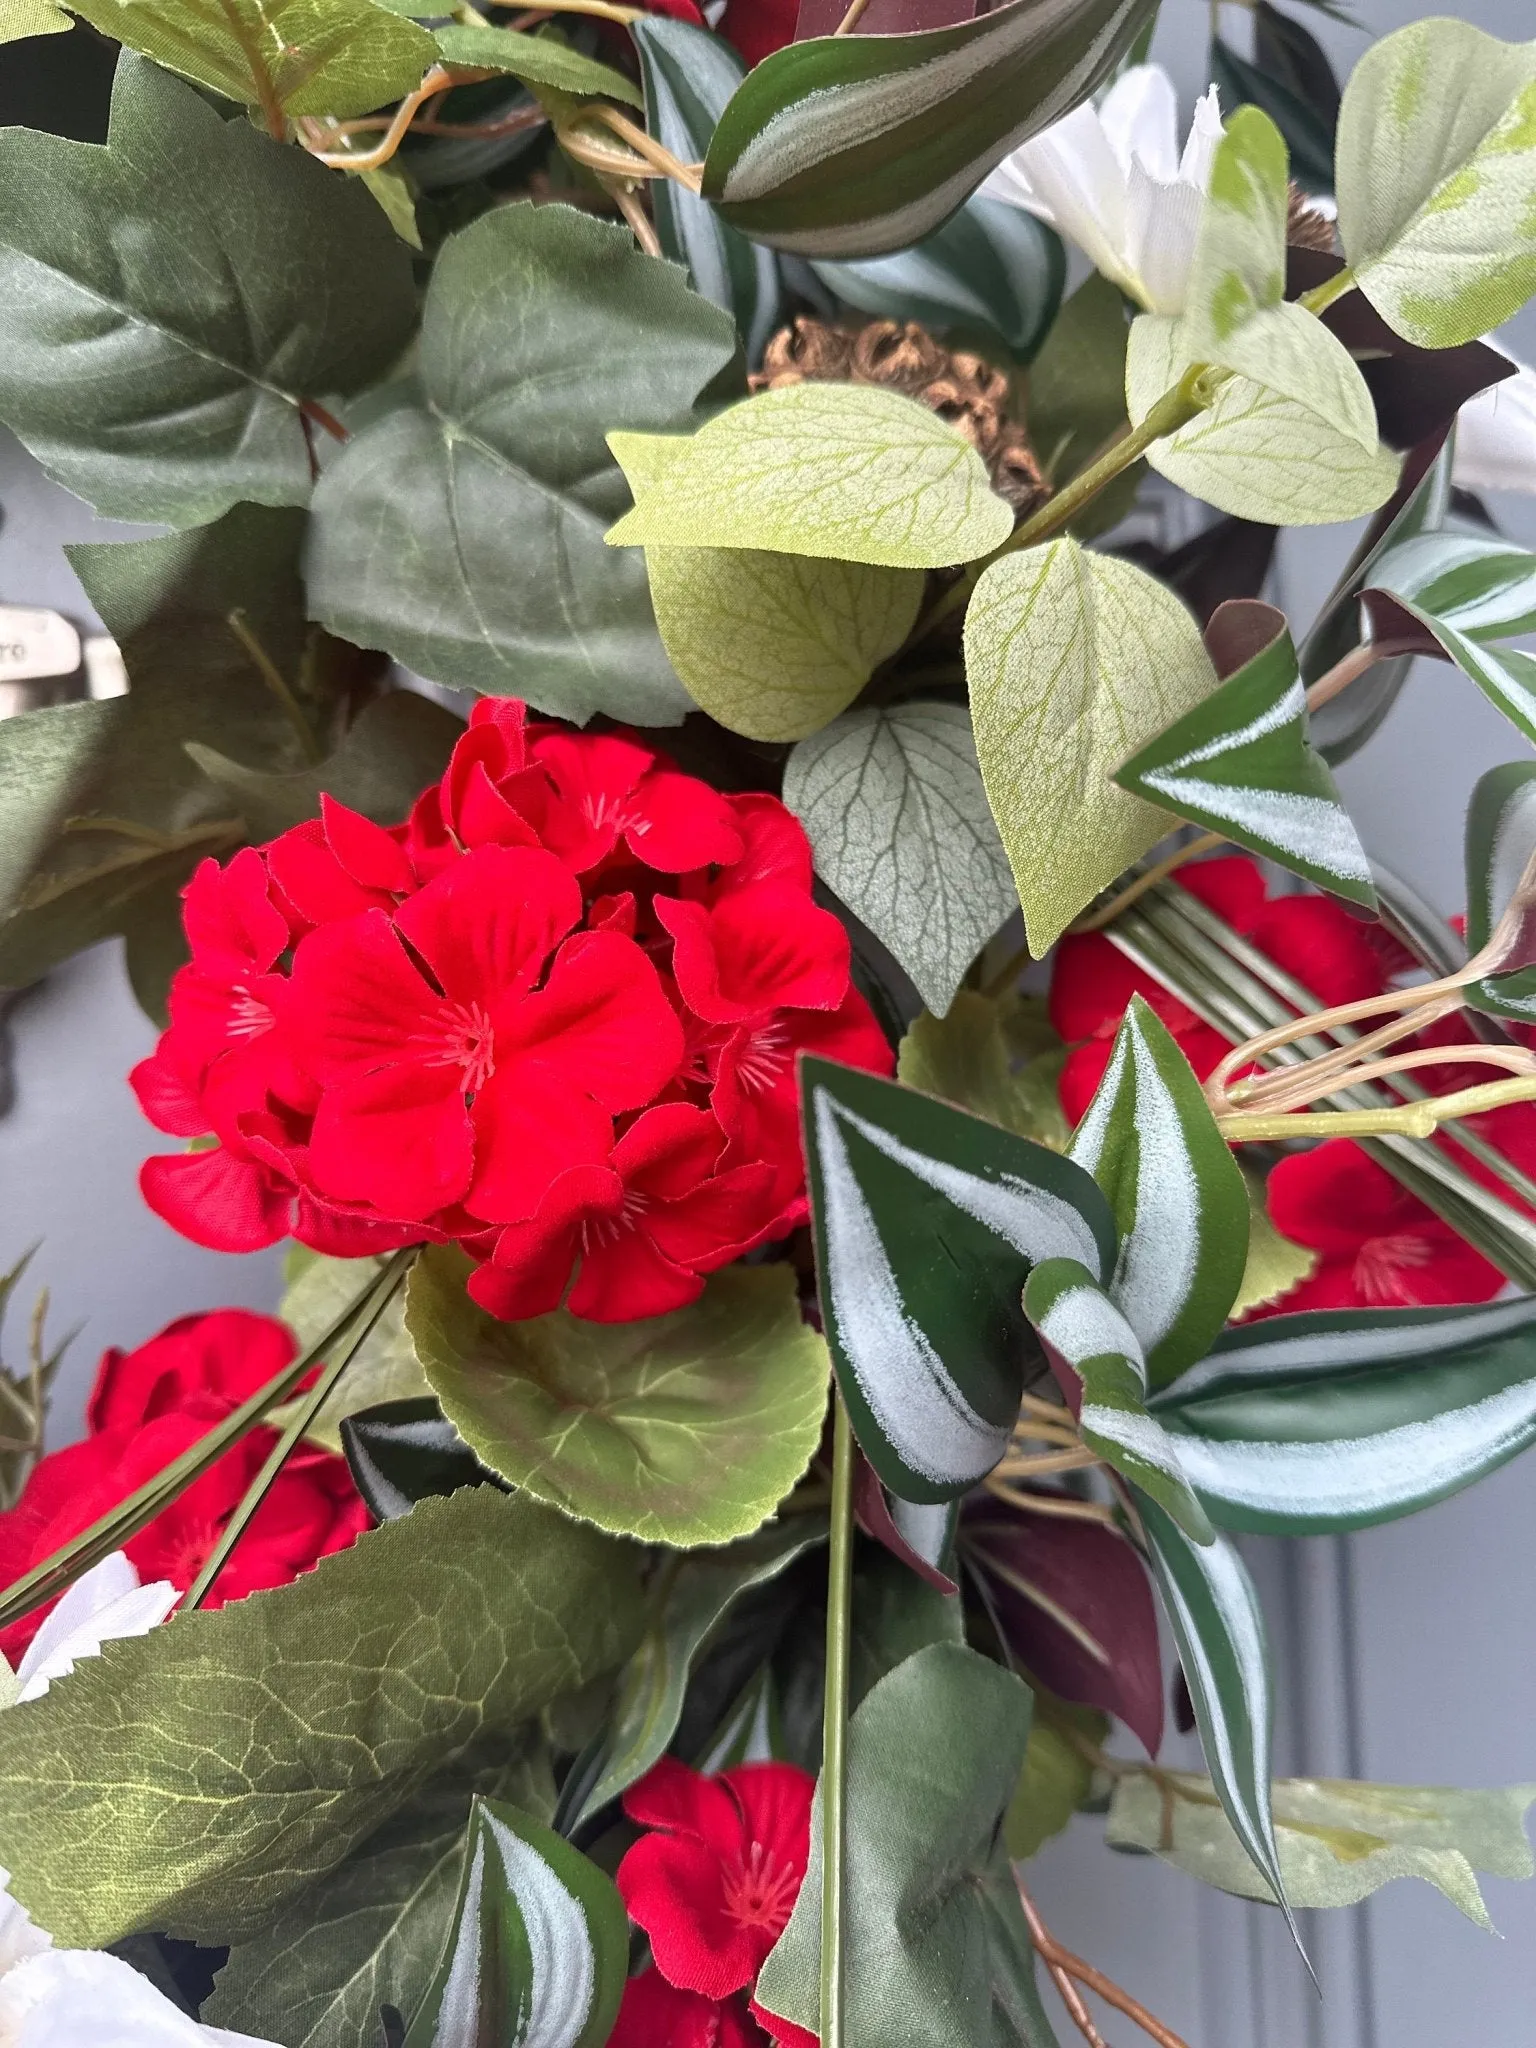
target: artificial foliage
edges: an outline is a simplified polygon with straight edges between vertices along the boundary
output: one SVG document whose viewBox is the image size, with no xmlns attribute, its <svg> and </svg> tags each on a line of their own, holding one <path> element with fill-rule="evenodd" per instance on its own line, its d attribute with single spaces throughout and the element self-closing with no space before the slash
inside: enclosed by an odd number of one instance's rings
<svg viewBox="0 0 1536 2048">
<path fill-rule="evenodd" d="M 80 1442 L 44 1440 L 60 1345 L 20 1316 L 24 1247 L 0 1285 L 0 2038 L 21 2048 L 605 2048 L 1053 2048 L 1101 2002 L 1164 2048 L 1193 2048 L 1043 1923 L 1029 1865 L 1071 1821 L 1289 1920 L 1413 1877 L 1487 1925 L 1478 1875 L 1529 1876 L 1528 1786 L 1473 1790 L 1275 1778 L 1276 1669 L 1244 1542 L 1368 1529 L 1444 1500 L 1536 1445 L 1536 665 L 1536 559 L 1498 530 L 1480 492 L 1536 486 L 1536 383 L 1494 332 L 1536 291 L 1536 48 L 1435 19 L 1373 41 L 1342 83 L 1299 10 L 1255 0 L 1251 42 L 1217 40 L 1189 129 L 1149 51 L 1157 0 L 692 7 L 553 0 L 503 19 L 381 0 L 30 2 L 0 10 L 8 58 L 48 35 L 115 75 L 87 139 L 18 121 L 0 136 L 0 420 L 57 483 L 148 535 L 69 550 L 84 593 L 123 652 L 128 692 L 0 720 L 0 984 L 23 986 L 108 938 L 160 1036 L 129 1080 L 147 1119 L 140 1190 L 167 1229 L 231 1256 L 289 1245 L 280 1313 L 190 1316 L 99 1365 Z M 1377 859 L 1334 774 L 1375 738 L 1415 657 L 1430 661 L 1448 723 L 1476 690 L 1508 724 L 1511 758 L 1467 791 L 1465 920 L 1448 925 Z M 1338 583 L 1314 618 L 1269 603 L 1289 528 L 1346 526 Z"/>
</svg>

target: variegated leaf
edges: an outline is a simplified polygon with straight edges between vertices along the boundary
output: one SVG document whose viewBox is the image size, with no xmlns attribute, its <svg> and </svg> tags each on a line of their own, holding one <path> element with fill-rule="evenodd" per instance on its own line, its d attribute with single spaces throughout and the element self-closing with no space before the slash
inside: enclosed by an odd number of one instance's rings
<svg viewBox="0 0 1536 2048">
<path fill-rule="evenodd" d="M 1498 643 L 1536 629 L 1536 556 L 1499 537 L 1459 532 L 1424 533 L 1387 552 L 1375 565 L 1361 597 L 1374 638 L 1406 638 L 1418 626 L 1417 650 L 1451 661 L 1463 670 L 1526 737 L 1536 741 L 1536 656 Z"/>
<path fill-rule="evenodd" d="M 1091 1174 L 1109 1199 L 1121 1237 L 1110 1292 L 1144 1352 L 1149 1383 L 1161 1387 L 1203 1356 L 1222 1328 L 1242 1279 L 1248 1242 L 1248 1204 L 1242 1177 L 1187 1060 L 1149 1005 L 1138 994 L 1121 1022 L 1109 1066 L 1075 1133 L 1069 1156 Z"/>
<path fill-rule="evenodd" d="M 1124 764 L 1114 778 L 1119 785 L 1276 862 L 1326 890 L 1373 909 L 1376 901 L 1367 857 L 1326 765 L 1309 742 L 1305 695 L 1293 642 L 1283 614 L 1258 601 L 1235 600 L 1220 608 L 1206 633 L 1220 672 L 1222 646 L 1229 645 L 1242 664 L 1228 671 L 1221 687 Z"/>
<path fill-rule="evenodd" d="M 938 1591 L 950 1596 L 958 1590 L 953 1571 L 955 1539 L 960 1510 L 959 1499 L 944 1503 L 921 1504 L 903 1500 L 883 1485 L 873 1467 L 861 1455 L 855 1481 L 855 1511 L 864 1531 Z"/>
<path fill-rule="evenodd" d="M 603 2048 L 617 2015 L 628 1965 L 628 1918 L 612 1880 L 562 1838 L 513 1807 L 478 1797 L 471 1812 L 457 1911 L 432 1985 L 407 2034 L 403 2048 L 478 2048 L 493 2041 L 501 2048 Z"/>
<path fill-rule="evenodd" d="M 1468 948 L 1475 953 L 1485 947 L 1526 877 L 1526 871 L 1536 853 L 1536 763 L 1505 764 L 1487 772 L 1475 786 L 1467 817 L 1465 856 Z M 1467 989 L 1467 1000 L 1474 1008 L 1528 1024 L 1536 1021 L 1536 972 L 1529 966 L 1484 978 Z"/>
<path fill-rule="evenodd" d="M 1020 1301 L 1027 1272 L 1040 1260 L 1068 1255 L 1103 1277 L 1114 1263 L 1115 1235 L 1108 1205 L 1089 1175 L 1074 1163 L 954 1107 L 865 1073 L 806 1056 L 801 1061 L 801 1091 L 822 1313 L 838 1381 L 861 1446 L 883 1482 L 905 1501 L 921 1505 L 952 1501 L 978 1482 L 1001 1457 L 1017 1417 L 1029 1336 Z"/>
<path fill-rule="evenodd" d="M 827 37 L 796 43 L 776 52 L 749 74 L 720 119 L 704 166 L 704 190 L 728 222 L 753 238 L 802 255 L 826 259 L 870 256 L 905 248 L 941 224 L 1006 154 L 1084 101 L 1112 71 L 1154 9 L 1153 0 L 1017 0 L 952 27 L 904 35 Z"/>
<path fill-rule="evenodd" d="M 1426 1507 L 1468 1485 L 1536 1442 L 1536 1298 L 1468 1307 L 1304 1314 L 1267 1320 L 1225 1333 L 1206 1360 L 1152 1400 L 1153 1411 L 1177 1437 L 1180 1462 L 1214 1520 L 1226 1527 L 1294 1536 L 1370 1527 Z"/>
<path fill-rule="evenodd" d="M 1075 1259 L 1059 1258 L 1041 1262 L 1031 1273 L 1024 1290 L 1025 1309 L 1076 1417 L 1082 1441 L 1131 1483 L 1158 1502 L 1196 1544 L 1213 1542 L 1214 1529 L 1184 1477 L 1175 1438 L 1147 1412 L 1146 1361 L 1135 1332 L 1109 1295 Z"/>
</svg>

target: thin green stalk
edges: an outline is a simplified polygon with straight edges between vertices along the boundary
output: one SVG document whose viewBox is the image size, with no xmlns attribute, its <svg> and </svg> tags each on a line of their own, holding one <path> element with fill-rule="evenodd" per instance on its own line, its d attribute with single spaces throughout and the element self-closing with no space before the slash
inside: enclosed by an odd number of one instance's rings
<svg viewBox="0 0 1536 2048">
<path fill-rule="evenodd" d="M 295 1447 L 308 1431 L 327 1398 L 403 1284 L 410 1252 L 396 1253 L 380 1275 L 373 1294 L 331 1363 L 320 1373 L 313 1388 L 298 1405 L 267 1460 L 243 1496 L 183 1602 L 182 1613 L 195 1611 L 204 1601 L 238 1541 L 262 1503 Z"/>
<path fill-rule="evenodd" d="M 820 2048 L 844 2048 L 844 1981 L 843 1906 L 845 1883 L 846 1803 L 846 1741 L 850 1694 L 854 1452 L 850 1422 L 840 1394 L 835 1394 L 822 1768 L 822 1851 Z"/>
<path fill-rule="evenodd" d="M 1352 270 L 1346 266 L 1334 276 L 1301 296 L 1297 303 L 1307 312 L 1319 316 L 1333 304 L 1356 287 L 1356 281 Z"/>
</svg>

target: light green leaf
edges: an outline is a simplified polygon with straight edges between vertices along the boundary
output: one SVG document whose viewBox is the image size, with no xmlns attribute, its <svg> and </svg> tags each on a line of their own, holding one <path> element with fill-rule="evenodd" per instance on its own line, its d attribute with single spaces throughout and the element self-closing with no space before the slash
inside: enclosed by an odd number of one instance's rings
<svg viewBox="0 0 1536 2048">
<path fill-rule="evenodd" d="M 1111 1060 L 1074 1136 L 1069 1156 L 1092 1174 L 1111 1202 L 1120 1235 L 1119 1255 L 1108 1291 L 1141 1342 L 1151 1387 L 1163 1386 L 1205 1355 L 1226 1322 L 1244 1268 L 1247 1200 L 1241 1175 L 1188 1061 L 1150 1005 L 1135 995 L 1117 1032 Z"/>
<path fill-rule="evenodd" d="M 282 1589 L 176 1619 L 146 1637 L 115 1642 L 9 1724 L 0 1754 L 0 1828 L 17 1898 L 66 1945 L 97 1947 L 146 1927 L 213 1944 L 246 1940 L 266 1927 L 285 1903 L 337 1865 L 426 1784 L 490 1736 L 510 1734 L 557 1696 L 615 1667 L 633 1646 L 642 1608 L 635 1553 L 535 1504 L 482 1486 L 424 1502 Z"/>
<path fill-rule="evenodd" d="M 689 292 L 679 270 L 637 252 L 628 230 L 557 205 L 497 207 L 447 242 L 431 273 L 421 339 L 419 396 L 364 425 L 327 467 L 316 492 L 308 569 L 310 600 L 327 625 L 356 644 L 383 648 L 421 674 L 462 687 L 525 697 L 540 709 L 583 721 L 598 710 L 650 725 L 679 722 L 690 706 L 655 633 L 642 558 L 603 548 L 603 530 L 624 507 L 626 490 L 603 437 L 616 420 L 653 431 L 685 426 L 701 390 L 732 361 L 736 337 L 724 315 Z"/>
<path fill-rule="evenodd" d="M 729 1268 L 711 1277 L 697 1302 L 666 1315 L 617 1325 L 585 1321 L 562 1310 L 524 1322 L 502 1322 L 478 1308 L 464 1291 L 469 1262 L 452 1251 L 432 1249 L 416 1262 L 408 1289 L 406 1324 L 442 1408 L 483 1463 L 537 1498 L 605 1529 L 683 1548 L 727 1542 L 757 1529 L 800 1479 L 821 1437 L 827 1394 L 827 1347 L 800 1318 L 794 1273 L 786 1265 Z"/>
<path fill-rule="evenodd" d="M 609 531 L 608 543 L 758 549 L 914 569 L 957 565 L 987 554 L 1012 531 L 1013 511 L 990 487 L 989 473 L 973 445 L 929 408 L 884 387 L 807 382 L 761 392 L 719 414 L 678 446 L 653 453 L 645 435 L 611 432 L 608 443 L 636 493 L 637 506 Z"/>
<path fill-rule="evenodd" d="M 697 704 L 724 726 L 758 740 L 799 740 L 825 726 L 855 698 L 877 666 L 903 644 L 917 616 L 925 581 L 918 571 L 762 551 L 661 546 L 647 549 L 646 566 L 658 629 L 671 664 Z"/>
<path fill-rule="evenodd" d="M 457 1908 L 434 1982 L 406 2034 L 404 2048 L 471 2048 L 480 2043 L 532 2048 L 604 2048 L 616 2019 L 628 1968 L 629 1921 L 613 1880 L 568 1842 L 514 1806 L 476 1797 L 467 1830 Z"/>
<path fill-rule="evenodd" d="M 611 66 L 584 55 L 556 37 L 505 28 L 454 23 L 433 31 L 439 57 L 448 65 L 503 72 L 532 87 L 547 87 L 572 96 L 609 98 L 639 109 L 644 105 L 643 95 L 630 79 Z"/>
<path fill-rule="evenodd" d="M 1023 1281 L 1036 1260 L 1071 1255 L 1102 1275 L 1113 1263 L 1115 1239 L 1108 1205 L 1089 1176 L 1067 1159 L 913 1090 L 803 1054 L 802 1099 L 821 1305 L 837 1378 L 861 1446 L 883 1483 L 905 1502 L 935 1504 L 955 1499 L 983 1478 L 1003 1453 L 1019 1409 L 1028 1332 L 1021 1309 Z"/>
<path fill-rule="evenodd" d="M 1120 785 L 1275 862 L 1318 886 L 1374 911 L 1376 900 L 1368 859 L 1326 764 L 1310 744 L 1304 688 L 1285 615 L 1267 605 L 1239 601 L 1222 607 L 1208 632 L 1208 645 L 1216 646 L 1219 621 L 1243 609 L 1234 637 L 1264 642 L 1207 698 L 1125 762 L 1114 777 Z"/>
<path fill-rule="evenodd" d="M 70 14 L 51 0 L 0 0 L 0 43 L 68 31 L 73 25 Z"/>
<path fill-rule="evenodd" d="M 359 175 L 397 236 L 416 252 L 422 251 L 421 233 L 417 218 L 415 190 L 405 169 L 396 160 Z"/>
<path fill-rule="evenodd" d="M 1536 740 L 1536 655 L 1498 643 L 1536 629 L 1536 556 L 1498 536 L 1454 532 L 1422 533 L 1385 552 L 1372 566 L 1362 596 L 1368 618 L 1383 596 L 1392 602 L 1373 637 L 1397 639 L 1404 623 L 1425 653 L 1437 654 L 1457 665 L 1528 739 Z"/>
<path fill-rule="evenodd" d="M 1081 1743 L 1101 1747 L 1110 1726 L 1108 1717 L 1097 1710 L 1069 1703 L 1037 1688 L 1023 1768 L 1003 1823 L 1009 1855 L 1018 1863 L 1033 1857 L 1046 1841 L 1061 1833 L 1091 1795 L 1094 1771 Z"/>
<path fill-rule="evenodd" d="M 1395 332 L 1423 347 L 1444 348 L 1475 339 L 1501 325 L 1536 289 L 1536 43 L 1506 44 L 1463 21 L 1442 18 L 1415 22 L 1376 43 L 1358 63 L 1344 94 L 1337 139 L 1337 183 L 1340 229 L 1346 256 L 1361 289 Z"/>
<path fill-rule="evenodd" d="M 1033 1696 L 1022 1682 L 962 1645 L 936 1644 L 907 1659 L 871 1691 L 850 1722 L 847 1738 L 848 1859 L 859 1880 L 847 1887 L 843 1918 L 847 2048 L 889 2048 L 896 2042 L 954 2042 L 958 2038 L 990 2048 L 1056 2048 L 1034 1985 L 1034 1957 L 1000 1825 L 1023 1769 Z M 810 1865 L 789 1924 L 759 1975 L 755 1996 L 767 2009 L 813 2031 L 818 2027 L 821 1789 L 812 1816 Z"/>
<path fill-rule="evenodd" d="M 705 159 L 704 192 L 731 225 L 772 246 L 823 259 L 872 256 L 907 247 L 940 225 L 1006 154 L 1086 100 L 1111 73 L 1152 11 L 1151 0 L 1017 0 L 954 26 L 914 34 L 819 38 L 791 44 L 755 67 L 724 111 Z"/>
<path fill-rule="evenodd" d="M 820 876 L 905 968 L 929 1009 L 942 1016 L 975 958 L 1012 911 L 1016 899 L 1008 864 L 983 788 L 969 718 L 960 706 L 913 702 L 893 710 L 862 709 L 848 714 L 795 748 L 784 768 L 783 799 L 805 825 Z"/>
<path fill-rule="evenodd" d="M 1058 1152 L 1067 1150 L 1071 1135 L 1058 1096 L 1057 1081 L 1065 1049 L 1046 1023 L 1042 1049 L 1032 1049 L 1020 1066 L 1005 1022 L 1030 1000 L 1014 997 L 996 1000 L 962 988 L 943 1019 L 923 1011 L 903 1038 L 898 1055 L 898 1077 L 904 1085 L 937 1097 Z"/>
<path fill-rule="evenodd" d="M 1359 439 L 1340 430 L 1314 410 L 1242 375 L 1224 383 L 1211 407 L 1173 435 L 1154 443 L 1146 456 L 1151 467 L 1184 490 L 1229 514 L 1268 524 L 1301 525 L 1332 523 L 1364 516 L 1385 502 L 1396 487 L 1401 459 L 1381 445 L 1363 446 Z M 1188 361 L 1179 321 L 1148 313 L 1132 323 L 1126 366 L 1126 397 L 1132 423 L 1139 425 L 1160 398 L 1176 385 Z"/>
<path fill-rule="evenodd" d="M 119 63 L 106 148 L 15 127 L 0 130 L 0 414 L 54 478 L 109 516 L 193 526 L 215 519 L 238 501 L 300 506 L 311 497 L 311 465 L 301 404 L 378 380 L 408 343 L 416 312 L 409 256 L 367 193 L 239 120 L 225 120 L 192 89 L 140 59 L 125 56 Z M 383 26 L 408 27 L 370 6 Z"/>
<path fill-rule="evenodd" d="M 1536 850 L 1536 764 L 1520 761 L 1488 770 L 1475 785 L 1467 815 L 1465 857 L 1468 952 L 1483 951 L 1518 894 Z M 1536 1018 L 1536 973 L 1530 967 L 1485 977 L 1467 989 L 1467 1001 L 1476 1009 L 1524 1023 Z"/>
<path fill-rule="evenodd" d="M 1244 1169 L 1243 1175 L 1249 1202 L 1249 1235 L 1243 1274 L 1230 1314 L 1234 1320 L 1281 1298 L 1315 1271 L 1320 1254 L 1283 1236 L 1268 1217 L 1262 1178 Z"/>
<path fill-rule="evenodd" d="M 387 1402 L 421 1397 L 430 1391 L 404 1324 L 404 1299 L 396 1292 L 365 1341 L 353 1355 L 339 1383 L 317 1413 L 308 1432 L 310 1440 L 338 1454 L 342 1451 L 340 1424 L 344 1417 Z M 296 1335 L 301 1351 L 320 1338 L 364 1286 L 370 1271 L 378 1271 L 380 1262 L 309 1255 L 291 1276 L 278 1312 Z M 272 1413 L 273 1426 L 283 1426 L 296 1403 Z"/>
<path fill-rule="evenodd" d="M 1493 1931 L 1475 1872 L 1511 1879 L 1531 1878 L 1534 1867 L 1522 1820 L 1536 1796 L 1536 1785 L 1475 1791 L 1317 1779 L 1284 1779 L 1273 1784 L 1276 1837 L 1287 1892 L 1294 1908 L 1353 1906 L 1397 1877 L 1417 1877 L 1435 1885 L 1470 1921 Z M 1117 1779 L 1105 1832 L 1111 1846 L 1149 1851 L 1193 1877 L 1242 1897 L 1267 1899 L 1269 1895 L 1211 1791 L 1210 1779 L 1170 1773 L 1171 1799 L 1145 1774 Z"/>
<path fill-rule="evenodd" d="M 981 773 L 1012 867 L 1032 954 L 1041 958 L 1083 906 L 1171 828 L 1167 813 L 1118 789 L 1110 778 L 1129 753 L 1212 692 L 1216 675 L 1194 619 L 1172 592 L 1136 565 L 1084 550 L 1065 537 L 1001 559 L 985 571 L 970 602 L 965 625 L 966 664 Z"/>
</svg>

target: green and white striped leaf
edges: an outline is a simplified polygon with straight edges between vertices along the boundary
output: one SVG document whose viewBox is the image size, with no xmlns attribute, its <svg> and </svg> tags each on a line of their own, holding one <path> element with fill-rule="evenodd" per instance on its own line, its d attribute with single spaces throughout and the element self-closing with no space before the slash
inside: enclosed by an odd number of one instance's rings
<svg viewBox="0 0 1536 2048">
<path fill-rule="evenodd" d="M 1205 1354 L 1223 1327 L 1243 1276 L 1248 1244 L 1248 1201 L 1243 1179 L 1190 1065 L 1150 1006 L 1138 994 L 1132 1000 L 1118 1031 L 1109 1066 L 1079 1124 L 1068 1156 L 1090 1173 L 1108 1198 L 1121 1237 L 1109 1292 L 1137 1335 L 1151 1387 L 1164 1386 Z"/>
<path fill-rule="evenodd" d="M 1517 311 L 1536 287 L 1536 42 L 1507 44 L 1462 21 L 1442 18 L 1416 22 L 1374 44 L 1357 65 L 1344 94 L 1335 149 L 1339 222 L 1345 253 L 1360 288 L 1395 332 L 1426 348 L 1448 348 L 1488 333 Z"/>
<path fill-rule="evenodd" d="M 607 531 L 608 544 L 755 549 L 903 568 L 931 568 L 962 564 L 990 552 L 1012 531 L 1013 510 L 991 490 L 988 472 L 975 448 L 927 407 L 882 387 L 809 382 L 762 392 L 719 413 L 689 438 L 614 432 L 607 442 L 635 493 L 636 506 Z"/>
<path fill-rule="evenodd" d="M 1115 1235 L 1108 1204 L 1090 1177 L 1074 1163 L 954 1107 L 862 1072 L 803 1056 L 801 1091 L 821 1305 L 837 1378 L 860 1444 L 883 1483 L 909 1503 L 950 1502 L 985 1476 L 1005 1450 L 1018 1411 L 1029 1339 L 1020 1297 L 1033 1264 L 1067 1255 L 1102 1279 L 1114 1265 Z"/>
<path fill-rule="evenodd" d="M 1213 1542 L 1215 1530 L 1182 1474 L 1176 1440 L 1146 1410 L 1147 1367 L 1137 1334 L 1109 1294 L 1080 1263 L 1067 1257 L 1044 1261 L 1032 1270 L 1024 1290 L 1025 1309 L 1075 1415 L 1083 1442 L 1124 1477 L 1158 1502 L 1195 1543 Z"/>
<path fill-rule="evenodd" d="M 478 1797 L 471 1811 L 457 1911 L 432 1985 L 405 2038 L 407 2048 L 603 2048 L 616 2018 L 628 1967 L 628 1917 L 612 1880 L 567 1842 L 514 1807 Z"/>
<path fill-rule="evenodd" d="M 1424 1508 L 1472 1483 L 1536 1442 L 1536 1298 L 1470 1307 L 1316 1313 L 1277 1318 L 1226 1332 L 1206 1360 L 1152 1400 L 1152 1409 L 1177 1437 L 1181 1464 L 1214 1520 L 1225 1527 L 1291 1535 L 1318 1534 L 1373 1526 Z"/>
<path fill-rule="evenodd" d="M 1154 0 L 1014 0 L 1012 4 L 951 27 L 906 35 L 825 37 L 788 45 L 754 68 L 723 113 L 706 158 L 703 189 L 729 223 L 759 241 L 808 257 L 830 259 L 871 256 L 905 248 L 939 226 L 1007 153 L 1081 104 L 1106 80 L 1154 10 Z"/>
<path fill-rule="evenodd" d="M 1422 628 L 1420 651 L 1447 659 L 1462 669 L 1526 737 L 1536 741 L 1536 656 L 1498 643 L 1536 629 L 1536 556 L 1497 536 L 1444 531 L 1419 535 L 1390 550 L 1376 564 L 1361 597 L 1375 637 L 1399 637 L 1406 619 Z"/>
<path fill-rule="evenodd" d="M 1252 1581 L 1237 1551 L 1222 1537 L 1206 1545 L 1194 1544 L 1153 1499 L 1140 1493 L 1137 1503 L 1156 1580 L 1186 1679 L 1207 1764 L 1217 1796 L 1244 1850 L 1295 1930 L 1285 1892 L 1274 1826 L 1270 1789 L 1273 1734 L 1273 1690 L 1265 1625 Z"/>
<path fill-rule="evenodd" d="M 1536 853 L 1536 763 L 1509 763 L 1486 772 L 1474 788 L 1466 828 L 1467 949 L 1474 954 L 1486 945 L 1526 879 L 1526 871 Z M 1536 971 L 1526 966 L 1482 979 L 1467 990 L 1467 1000 L 1474 1008 L 1525 1023 L 1536 1022 Z"/>
<path fill-rule="evenodd" d="M 1376 901 L 1368 860 L 1326 764 L 1309 742 L 1305 696 L 1295 649 L 1283 614 L 1271 607 L 1240 600 L 1222 608 L 1212 626 L 1242 606 L 1245 624 L 1271 636 L 1218 690 L 1128 760 L 1114 778 L 1120 786 L 1223 835 L 1333 893 L 1373 909 Z"/>
</svg>

